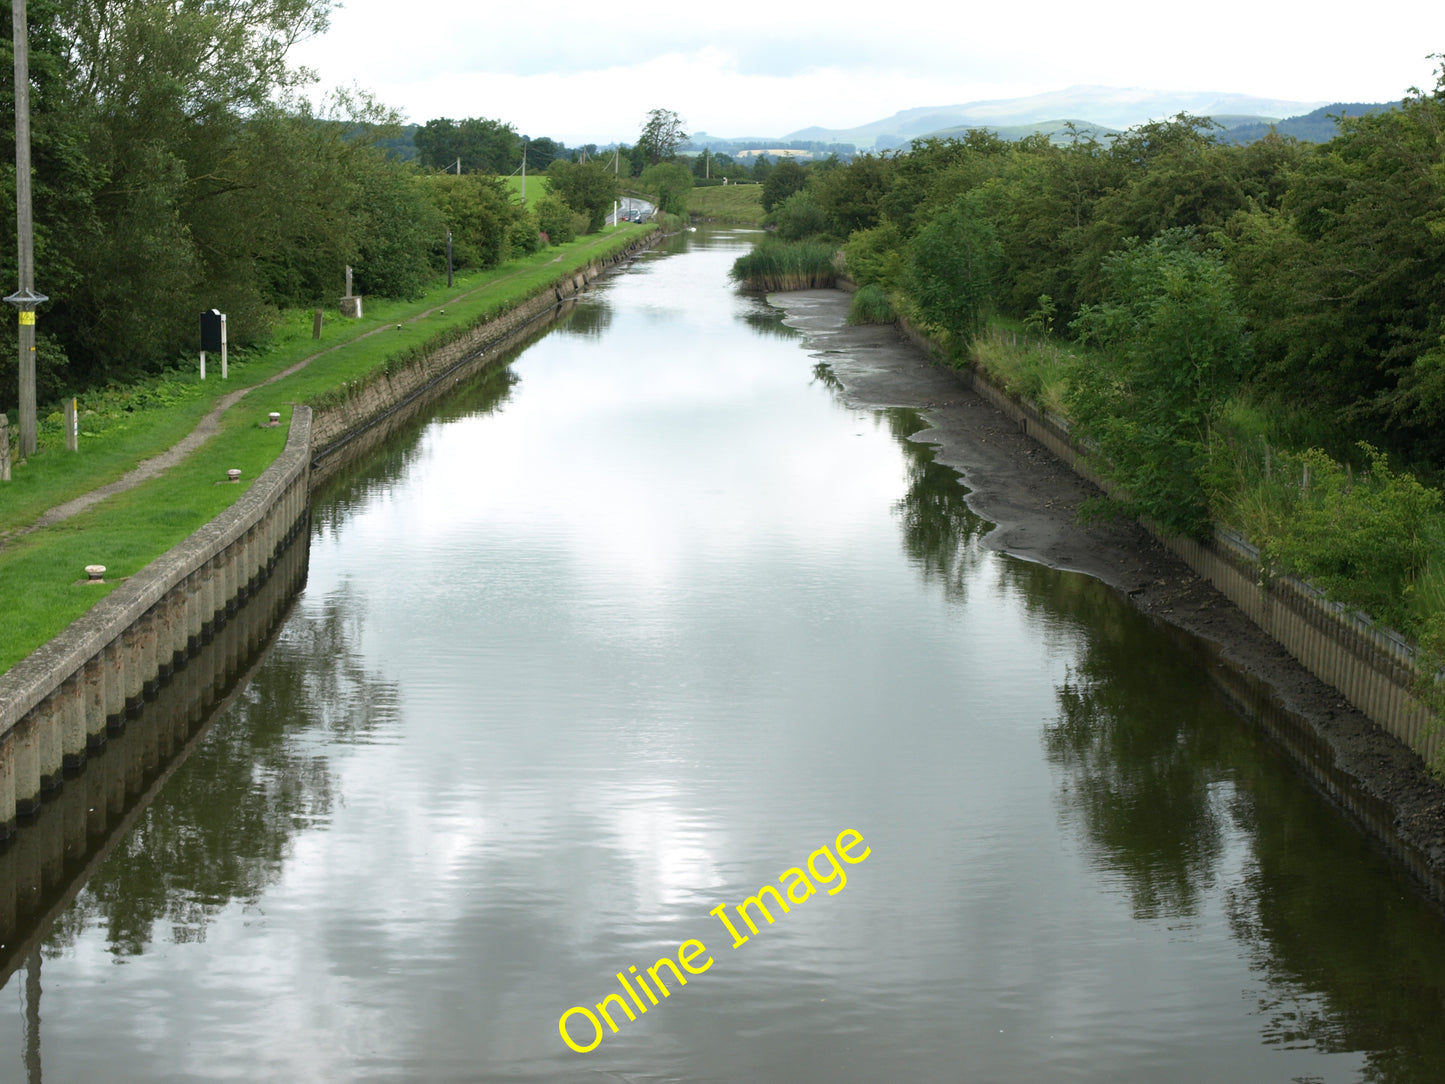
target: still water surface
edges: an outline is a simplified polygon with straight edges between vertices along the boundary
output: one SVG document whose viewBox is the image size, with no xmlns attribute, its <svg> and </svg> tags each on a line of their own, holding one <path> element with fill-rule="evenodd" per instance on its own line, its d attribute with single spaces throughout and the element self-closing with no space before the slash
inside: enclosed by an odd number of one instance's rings
<svg viewBox="0 0 1445 1084">
<path fill-rule="evenodd" d="M 309 582 L 266 660 L 50 932 L 44 946 L 39 1052 L 46 1080 L 1353 1081 L 1445 1080 L 1445 929 L 1404 878 L 1301 782 L 1273 746 L 1214 691 L 1208 652 L 1138 615 L 1094 581 L 987 552 L 955 474 L 931 462 L 914 414 L 850 410 L 802 339 L 763 302 L 733 293 L 725 274 L 750 237 L 725 231 L 683 239 L 592 291 L 569 320 L 317 496 Z M 615 973 L 645 968 L 699 940 L 712 963 L 634 1022 L 610 1001 L 619 1029 L 585 1055 L 563 1045 L 558 1017 L 621 991 Z M 831 859 L 814 859 L 815 892 L 738 947 L 710 910 L 739 904 L 848 830 L 860 832 L 869 856 L 826 886 Z M 24 1079 L 24 972 L 0 1000 L 0 1079 Z M 575 1013 L 570 1032 L 585 1046 L 594 1029 Z"/>
</svg>

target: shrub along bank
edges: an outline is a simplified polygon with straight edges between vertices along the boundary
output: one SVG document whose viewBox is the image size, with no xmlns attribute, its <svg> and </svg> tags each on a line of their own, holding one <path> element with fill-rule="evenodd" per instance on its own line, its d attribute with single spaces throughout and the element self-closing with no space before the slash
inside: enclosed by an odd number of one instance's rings
<svg viewBox="0 0 1445 1084">
<path fill-rule="evenodd" d="M 1079 132 L 1059 144 L 1038 136 L 1011 143 L 983 130 L 958 139 L 916 141 L 908 152 L 801 167 L 767 205 L 779 236 L 841 245 L 858 292 L 855 320 L 886 320 L 889 308 L 925 331 L 954 364 L 998 367 L 1002 382 L 1072 420 L 1072 434 L 1093 450 L 1095 471 L 1117 485 L 1115 502 L 1094 512 L 1145 516 L 1169 531 L 1199 538 L 1216 523 L 1233 527 L 1260 549 L 1267 576 L 1285 572 L 1310 579 L 1338 601 L 1410 636 L 1424 649 L 1420 694 L 1438 711 L 1445 706 L 1445 683 L 1434 678 L 1445 660 L 1445 423 L 1445 228 L 1445 70 L 1432 92 L 1410 91 L 1394 109 L 1339 120 L 1336 138 L 1314 146 L 1274 135 L 1244 147 L 1222 142 L 1211 119 L 1182 115 L 1100 140 Z M 1020 350 L 1011 341 L 1020 330 L 1034 341 Z"/>
</svg>

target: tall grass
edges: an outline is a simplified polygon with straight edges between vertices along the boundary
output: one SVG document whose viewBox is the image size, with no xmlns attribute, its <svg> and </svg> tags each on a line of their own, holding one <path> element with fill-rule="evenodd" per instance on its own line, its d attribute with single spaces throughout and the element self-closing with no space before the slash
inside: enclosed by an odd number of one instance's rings
<svg viewBox="0 0 1445 1084">
<path fill-rule="evenodd" d="M 835 245 L 819 242 L 785 242 L 770 238 L 762 242 L 753 251 L 737 260 L 730 274 L 744 289 L 762 292 L 796 290 L 834 286 L 837 276 L 835 261 L 837 253 Z"/>
<path fill-rule="evenodd" d="M 1070 367 L 1080 362 L 1081 350 L 1076 344 L 1062 344 L 1054 339 L 1025 336 L 996 324 L 992 324 L 972 342 L 969 358 L 974 365 L 1011 395 L 1032 401 L 1045 410 L 1061 416 L 1065 415 L 1064 398 Z"/>
<path fill-rule="evenodd" d="M 846 323 L 853 325 L 872 324 L 892 324 L 897 319 L 897 315 L 885 291 L 880 285 L 874 283 L 860 287 L 851 297 Z"/>
</svg>

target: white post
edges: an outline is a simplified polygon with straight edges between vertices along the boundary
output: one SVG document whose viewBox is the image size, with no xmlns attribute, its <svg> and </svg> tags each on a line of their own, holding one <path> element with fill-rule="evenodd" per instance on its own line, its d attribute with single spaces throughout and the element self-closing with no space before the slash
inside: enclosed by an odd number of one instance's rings
<svg viewBox="0 0 1445 1084">
<path fill-rule="evenodd" d="M 206 351 L 202 350 L 200 353 L 200 378 L 203 382 L 206 378 Z"/>
<path fill-rule="evenodd" d="M 228 374 L 227 363 L 227 322 L 226 313 L 221 314 L 221 375 L 223 380 L 227 379 Z"/>
</svg>

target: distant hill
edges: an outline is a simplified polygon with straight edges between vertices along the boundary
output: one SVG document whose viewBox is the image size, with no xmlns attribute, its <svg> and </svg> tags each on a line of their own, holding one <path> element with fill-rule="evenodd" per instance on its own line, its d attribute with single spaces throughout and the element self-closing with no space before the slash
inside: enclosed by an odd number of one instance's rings
<svg viewBox="0 0 1445 1084">
<path fill-rule="evenodd" d="M 1223 92 L 1172 91 L 1094 86 L 1075 86 L 1059 91 L 1013 99 L 979 101 L 950 106 L 921 107 L 900 112 L 889 117 L 850 129 L 807 128 L 785 135 L 783 141 L 852 142 L 861 149 L 905 146 L 914 138 L 953 129 L 986 128 L 997 130 L 1018 126 L 1040 126 L 1062 123 L 1060 117 L 1088 118 L 1088 125 L 1101 131 L 1126 129 L 1145 122 L 1187 112 L 1197 115 L 1267 118 L 1298 116 L 1327 104 L 1319 101 L 1305 102 L 1263 98 Z"/>
<path fill-rule="evenodd" d="M 1307 142 L 1327 142 L 1337 134 L 1336 116 L 1360 116 L 1397 107 L 1398 103 L 1332 103 L 1305 114 L 1284 118 L 1251 114 L 1206 114 L 1223 130 L 1215 133 L 1221 141 L 1244 145 L 1263 138 L 1271 131 Z M 1069 141 L 1068 124 L 1072 123 L 1079 134 L 1101 140 L 1120 131 L 1081 119 L 1067 120 L 1046 120 L 1031 124 L 1013 125 L 971 124 L 937 130 L 910 138 L 883 136 L 879 140 L 897 138 L 897 142 L 886 146 L 907 146 L 913 139 L 961 137 L 970 129 L 980 128 L 991 131 L 1005 140 L 1018 140 L 1037 133 L 1046 134 L 1053 142 L 1062 143 Z"/>
<path fill-rule="evenodd" d="M 1335 116 L 1362 116 L 1399 107 L 1400 102 L 1384 103 L 1336 103 L 1324 106 L 1304 115 L 1290 117 L 1272 124 L 1258 121 L 1236 125 L 1226 124 L 1227 131 L 1224 136 L 1227 141 L 1242 144 L 1253 142 L 1267 135 L 1271 127 L 1280 134 L 1290 136 L 1305 142 L 1326 143 L 1337 134 L 1338 128 Z"/>
<path fill-rule="evenodd" d="M 987 129 L 1010 141 L 1041 132 L 1057 143 L 1067 141 L 1067 123 L 1099 140 L 1146 122 L 1170 118 L 1182 112 L 1214 119 L 1223 129 L 1218 138 L 1240 144 L 1259 140 L 1271 130 L 1308 142 L 1326 142 L 1337 133 L 1333 116 L 1343 114 L 1356 116 L 1396 107 L 1399 103 L 1330 103 L 1271 99 L 1224 92 L 1174 91 L 1082 85 L 1033 96 L 908 109 L 879 120 L 850 128 L 807 127 L 782 136 L 720 137 L 701 132 L 691 138 L 688 150 L 738 153 L 747 150 L 786 147 L 814 156 L 836 153 L 845 158 L 858 151 L 906 148 L 917 138 L 961 136 L 970 129 Z"/>
<path fill-rule="evenodd" d="M 1048 136 L 1052 142 L 1067 143 L 1071 137 L 1068 125 L 1072 124 L 1079 137 L 1086 139 L 1091 136 L 1095 139 L 1102 140 L 1109 135 L 1119 133 L 1119 129 L 1110 128 L 1079 119 L 1052 119 L 1030 124 L 995 126 L 991 125 L 972 125 L 941 129 L 916 138 L 962 138 L 969 130 L 982 127 L 1004 140 L 1017 141 L 1032 135 L 1041 134 Z"/>
</svg>

